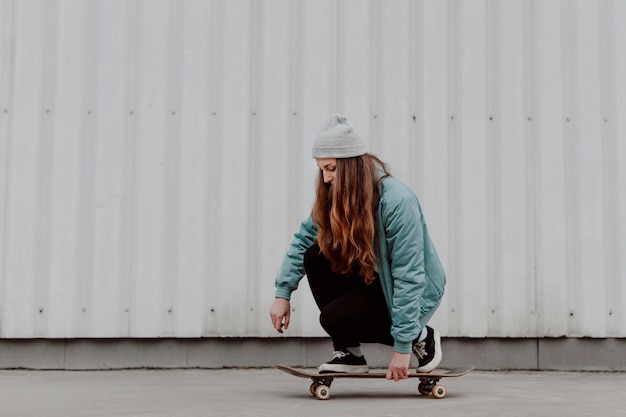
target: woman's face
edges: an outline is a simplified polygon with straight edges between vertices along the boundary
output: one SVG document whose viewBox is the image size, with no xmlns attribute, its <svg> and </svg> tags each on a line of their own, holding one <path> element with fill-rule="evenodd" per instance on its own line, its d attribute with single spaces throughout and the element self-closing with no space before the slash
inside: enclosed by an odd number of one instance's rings
<svg viewBox="0 0 626 417">
<path fill-rule="evenodd" d="M 318 166 L 323 174 L 323 182 L 328 184 L 329 182 L 331 185 L 334 180 L 336 172 L 337 162 L 336 158 L 317 158 L 316 161 Z"/>
</svg>

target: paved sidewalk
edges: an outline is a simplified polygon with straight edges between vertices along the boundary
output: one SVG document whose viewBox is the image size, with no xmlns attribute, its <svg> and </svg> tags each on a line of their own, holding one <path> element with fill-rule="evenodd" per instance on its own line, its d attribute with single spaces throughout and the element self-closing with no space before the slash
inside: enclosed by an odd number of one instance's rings
<svg viewBox="0 0 626 417">
<path fill-rule="evenodd" d="M 246 416 L 290 417 L 313 416 L 465 416 L 569 416 L 626 416 L 626 373 L 512 372 L 474 372 L 461 378 L 444 380 L 448 393 L 446 398 L 439 400 L 418 395 L 416 379 L 396 383 L 375 379 L 333 381 L 331 399 L 324 401 L 316 400 L 309 392 L 309 380 L 296 378 L 274 369 L 225 369 L 221 370 L 135 370 L 113 371 L 0 371 L 0 417 L 26 417 L 131 416 L 135 417 Z"/>
</svg>

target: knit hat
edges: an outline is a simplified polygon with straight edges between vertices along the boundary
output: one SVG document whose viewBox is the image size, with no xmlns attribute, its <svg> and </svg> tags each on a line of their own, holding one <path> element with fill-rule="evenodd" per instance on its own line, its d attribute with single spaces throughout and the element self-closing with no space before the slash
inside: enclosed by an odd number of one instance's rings
<svg viewBox="0 0 626 417">
<path fill-rule="evenodd" d="M 333 114 L 328 119 L 324 127 L 318 134 L 315 139 L 312 150 L 312 158 L 348 158 L 360 156 L 367 153 L 367 148 L 364 141 L 347 119 L 346 117 L 339 114 Z"/>
</svg>

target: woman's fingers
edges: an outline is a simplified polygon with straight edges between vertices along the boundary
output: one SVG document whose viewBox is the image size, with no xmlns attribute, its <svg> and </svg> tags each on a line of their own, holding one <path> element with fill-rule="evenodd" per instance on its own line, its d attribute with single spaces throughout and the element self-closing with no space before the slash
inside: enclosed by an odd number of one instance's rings
<svg viewBox="0 0 626 417">
<path fill-rule="evenodd" d="M 283 333 L 283 327 L 285 330 L 288 328 L 290 320 L 290 301 L 282 298 L 276 298 L 270 309 L 270 315 L 272 323 L 274 327 L 279 333 Z"/>
</svg>

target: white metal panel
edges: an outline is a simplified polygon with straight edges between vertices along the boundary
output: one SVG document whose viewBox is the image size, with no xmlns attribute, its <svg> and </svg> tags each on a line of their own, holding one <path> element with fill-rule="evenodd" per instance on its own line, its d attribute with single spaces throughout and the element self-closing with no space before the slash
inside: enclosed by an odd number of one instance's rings
<svg viewBox="0 0 626 417">
<path fill-rule="evenodd" d="M 14 12 L 14 6 L 13 2 L 3 1 L 0 4 L 0 64 L 0 84 L 0 301 L 5 299 L 4 293 L 5 283 L 2 278 L 4 277 L 6 238 L 7 198 L 8 194 L 7 190 L 8 182 L 9 147 L 10 117 L 9 113 L 11 94 L 11 90 L 13 86 L 12 73 L 12 66 L 14 62 L 13 54 Z M 0 318 L 4 315 L 0 308 Z"/>
<path fill-rule="evenodd" d="M 212 307 L 208 276 L 218 277 L 213 268 L 216 257 L 214 250 L 207 250 L 207 243 L 213 241 L 215 213 L 212 206 L 216 200 L 212 192 L 212 183 L 217 176 L 214 165 L 218 158 L 211 146 L 218 141 L 207 140 L 215 135 L 211 132 L 215 125 L 211 97 L 216 94 L 210 81 L 216 76 L 210 53 L 216 44 L 213 24 L 206 24 L 207 20 L 219 13 L 213 11 L 214 3 L 197 1 L 184 4 L 179 12 L 180 34 L 179 44 L 174 47 L 177 52 L 180 65 L 178 79 L 180 92 L 176 113 L 179 114 L 176 141 L 180 141 L 180 176 L 176 185 L 180 200 L 178 204 L 179 215 L 178 235 L 169 250 L 179 251 L 177 266 L 178 288 L 171 302 L 173 307 L 172 334 L 196 337 L 205 334 Z"/>
<path fill-rule="evenodd" d="M 392 171 L 417 191 L 449 278 L 447 293 L 433 323 L 449 336 L 626 336 L 626 218 L 626 84 L 620 74 L 626 73 L 626 5 L 618 0 L 586 2 L 374 0 L 152 1 L 0 0 L 0 337 L 178 337 L 275 335 L 266 314 L 273 297 L 273 278 L 293 233 L 310 210 L 317 171 L 309 155 L 313 137 L 329 112 L 344 111 L 367 140 L 372 151 L 390 163 Z M 317 321 L 317 312 L 304 279 L 293 299 L 292 336 L 324 334 Z"/>
<path fill-rule="evenodd" d="M 454 161 L 450 167 L 455 189 L 451 190 L 458 205 L 453 213 L 455 223 L 454 228 L 457 256 L 450 261 L 457 263 L 456 275 L 451 275 L 451 292 L 456 290 L 462 297 L 458 298 L 458 305 L 451 305 L 451 325 L 455 322 L 459 332 L 468 336 L 480 336 L 487 333 L 487 323 L 485 309 L 488 305 L 487 257 L 488 253 L 487 231 L 488 227 L 487 164 L 487 103 L 485 94 L 487 87 L 487 42 L 486 1 L 474 2 L 459 2 L 454 10 L 455 18 L 452 24 L 457 25 L 452 48 L 458 59 L 452 69 L 455 79 L 455 95 L 452 99 L 451 107 L 453 111 L 451 118 L 453 126 L 450 136 Z"/>
<path fill-rule="evenodd" d="M 16 337 L 34 337 L 36 317 L 45 311 L 40 295 L 47 288 L 34 285 L 36 272 L 46 268 L 48 262 L 40 256 L 37 244 L 45 230 L 43 226 L 39 229 L 37 210 L 42 204 L 38 174 L 38 170 L 45 168 L 39 161 L 40 143 L 43 137 L 41 127 L 45 106 L 42 102 L 48 88 L 44 88 L 44 82 L 42 69 L 45 68 L 43 49 L 45 36 L 44 25 L 45 8 L 35 7 L 33 2 L 14 3 L 12 41 L 13 49 L 10 61 L 2 61 L 4 71 L 10 71 L 11 86 L 9 90 L 9 112 L 7 146 L 6 166 L 2 166 L 7 178 L 4 218 L 4 231 L 2 323 L 2 335 Z M 28 48 L 21 47 L 17 44 L 29 44 Z M 13 64 L 7 68 L 8 62 Z"/>
<path fill-rule="evenodd" d="M 263 113 L 257 129 L 259 133 L 254 139 L 257 144 L 256 153 L 259 157 L 254 174 L 258 179 L 250 177 L 251 182 L 257 181 L 255 200 L 249 208 L 253 217 L 252 224 L 256 231 L 255 240 L 249 249 L 255 253 L 255 262 L 248 265 L 248 276 L 250 284 L 248 290 L 248 334 L 255 336 L 261 335 L 268 319 L 266 300 L 271 300 L 274 295 L 273 285 L 266 285 L 263 277 L 274 277 L 277 266 L 274 256 L 284 241 L 282 233 L 276 233 L 284 224 L 289 232 L 296 223 L 290 227 L 284 221 L 280 224 L 264 221 L 279 214 L 278 220 L 288 218 L 289 203 L 286 193 L 275 193 L 276 189 L 289 189 L 289 175 L 281 174 L 280 168 L 285 166 L 284 161 L 292 156 L 288 153 L 290 137 L 290 127 L 300 117 L 299 110 L 289 98 L 295 85 L 290 83 L 290 78 L 293 74 L 293 66 L 290 60 L 290 54 L 285 54 L 292 46 L 291 33 L 297 22 L 291 22 L 290 0 L 282 0 L 266 4 L 261 23 L 263 28 L 265 48 L 259 58 L 259 62 L 262 68 L 258 80 L 261 93 L 257 100 L 257 109 Z"/>
<path fill-rule="evenodd" d="M 42 305 L 46 305 L 45 324 L 36 329 L 36 335 L 43 336 L 61 337 L 66 334 L 76 334 L 74 322 L 79 323 L 81 310 L 76 308 L 81 302 L 80 289 L 86 281 L 79 277 L 90 257 L 90 239 L 85 233 L 92 223 L 88 217 L 92 210 L 84 205 L 90 203 L 89 195 L 91 175 L 90 154 L 86 152 L 92 140 L 91 135 L 81 131 L 87 117 L 84 105 L 84 94 L 86 90 L 85 67 L 88 36 L 85 26 L 85 9 L 80 2 L 72 1 L 64 8 L 50 6 L 46 24 L 49 30 L 46 34 L 55 44 L 50 55 L 50 94 L 46 114 L 52 120 L 42 133 L 46 144 L 41 147 L 41 166 L 46 168 L 40 172 L 40 192 L 46 199 L 42 201 L 39 228 L 47 233 L 39 237 L 42 255 L 48 258 L 47 262 L 41 262 L 36 279 L 36 285 L 44 287 L 48 291 L 42 294 Z M 76 91 L 78 94 L 64 94 L 63 91 Z M 85 37 L 77 37 L 75 33 L 85 33 Z"/>
<path fill-rule="evenodd" d="M 422 166 L 413 175 L 417 178 L 413 185 L 421 200 L 430 231 L 436 240 L 437 250 L 449 276 L 454 277 L 454 268 L 451 261 L 454 255 L 452 214 L 455 210 L 453 200 L 449 198 L 453 178 L 451 172 L 453 149 L 447 136 L 453 131 L 449 103 L 449 82 L 452 78 L 451 63 L 448 57 L 448 46 L 453 39 L 454 27 L 450 25 L 450 10 L 448 2 L 423 2 L 418 23 L 417 35 L 423 47 L 421 54 L 423 79 L 416 79 L 417 90 L 422 94 L 416 97 L 415 121 L 418 130 L 417 135 L 422 141 L 421 153 L 411 155 L 416 167 Z M 435 319 L 438 327 L 447 326 L 446 333 L 452 332 L 452 325 L 448 324 L 451 316 L 451 305 L 457 301 L 454 292 L 448 291 L 442 302 Z M 455 281 L 451 278 L 448 288 Z"/>
<path fill-rule="evenodd" d="M 93 4 L 90 14 L 93 36 L 90 46 L 93 50 L 92 96 L 87 105 L 93 113 L 92 129 L 93 140 L 91 161 L 93 165 L 92 218 L 91 264 L 80 277 L 85 281 L 91 280 L 91 284 L 84 290 L 84 296 L 91 304 L 86 313 L 88 324 L 80 331 L 83 336 L 120 337 L 129 336 L 129 318 L 132 246 L 133 242 L 131 226 L 132 218 L 131 204 L 134 176 L 131 162 L 134 138 L 129 134 L 134 122 L 130 113 L 134 107 L 129 103 L 133 90 L 129 78 L 134 76 L 135 43 L 129 30 L 136 14 L 133 7 L 126 7 L 124 1 L 107 2 L 108 8 L 100 4 Z M 106 32 L 96 28 L 107 28 Z"/>
<path fill-rule="evenodd" d="M 626 72 L 626 28 L 620 24 L 620 19 L 626 15 L 626 3 L 613 0 L 605 12 L 607 34 L 609 38 L 607 50 L 607 62 L 614 64 L 607 67 L 608 79 L 612 81 L 605 89 L 609 120 L 613 120 L 607 132 L 614 146 L 611 175 L 613 180 L 609 182 L 613 187 L 606 196 L 613 196 L 606 206 L 611 215 L 610 219 L 605 222 L 610 242 L 607 246 L 610 261 L 609 279 L 611 283 L 609 290 L 610 294 L 608 307 L 610 320 L 606 333 L 620 335 L 626 333 L 626 262 L 626 257 L 622 255 L 626 250 L 626 191 L 626 164 L 622 161 L 626 160 L 626 128 L 626 78 L 618 75 Z"/>
<path fill-rule="evenodd" d="M 603 155 L 605 137 L 602 137 L 603 110 L 601 106 L 602 85 L 601 81 L 600 38 L 598 5 L 590 2 L 580 2 L 572 23 L 578 31 L 572 37 L 572 48 L 576 46 L 575 60 L 573 67 L 577 68 L 574 90 L 578 90 L 578 98 L 574 101 L 577 108 L 572 107 L 574 120 L 573 125 L 576 131 L 573 142 L 578 141 L 577 173 L 573 178 L 579 182 L 578 201 L 573 204 L 580 206 L 578 223 L 576 227 L 580 228 L 580 275 L 572 274 L 581 281 L 573 284 L 580 288 L 570 314 L 581 315 L 576 321 L 576 326 L 569 332 L 576 336 L 581 335 L 602 336 L 605 332 L 608 315 L 606 311 L 606 274 L 603 215 L 604 191 L 603 163 L 607 155 Z M 598 256 L 583 256 L 598 250 Z M 596 80 L 592 84 L 589 80 Z M 604 307 L 597 308 L 598 304 Z"/>
<path fill-rule="evenodd" d="M 565 186 L 564 149 L 563 131 L 565 118 L 562 102 L 564 88 L 561 80 L 563 71 L 561 44 L 561 31 L 560 2 L 546 2 L 543 6 L 533 9 L 533 76 L 533 109 L 532 118 L 534 122 L 531 127 L 535 159 L 534 170 L 534 193 L 536 222 L 534 226 L 537 292 L 537 311 L 538 317 L 537 332 L 549 335 L 566 334 L 567 290 L 565 224 L 562 217 L 566 210 L 565 200 L 563 196 Z"/>
</svg>

